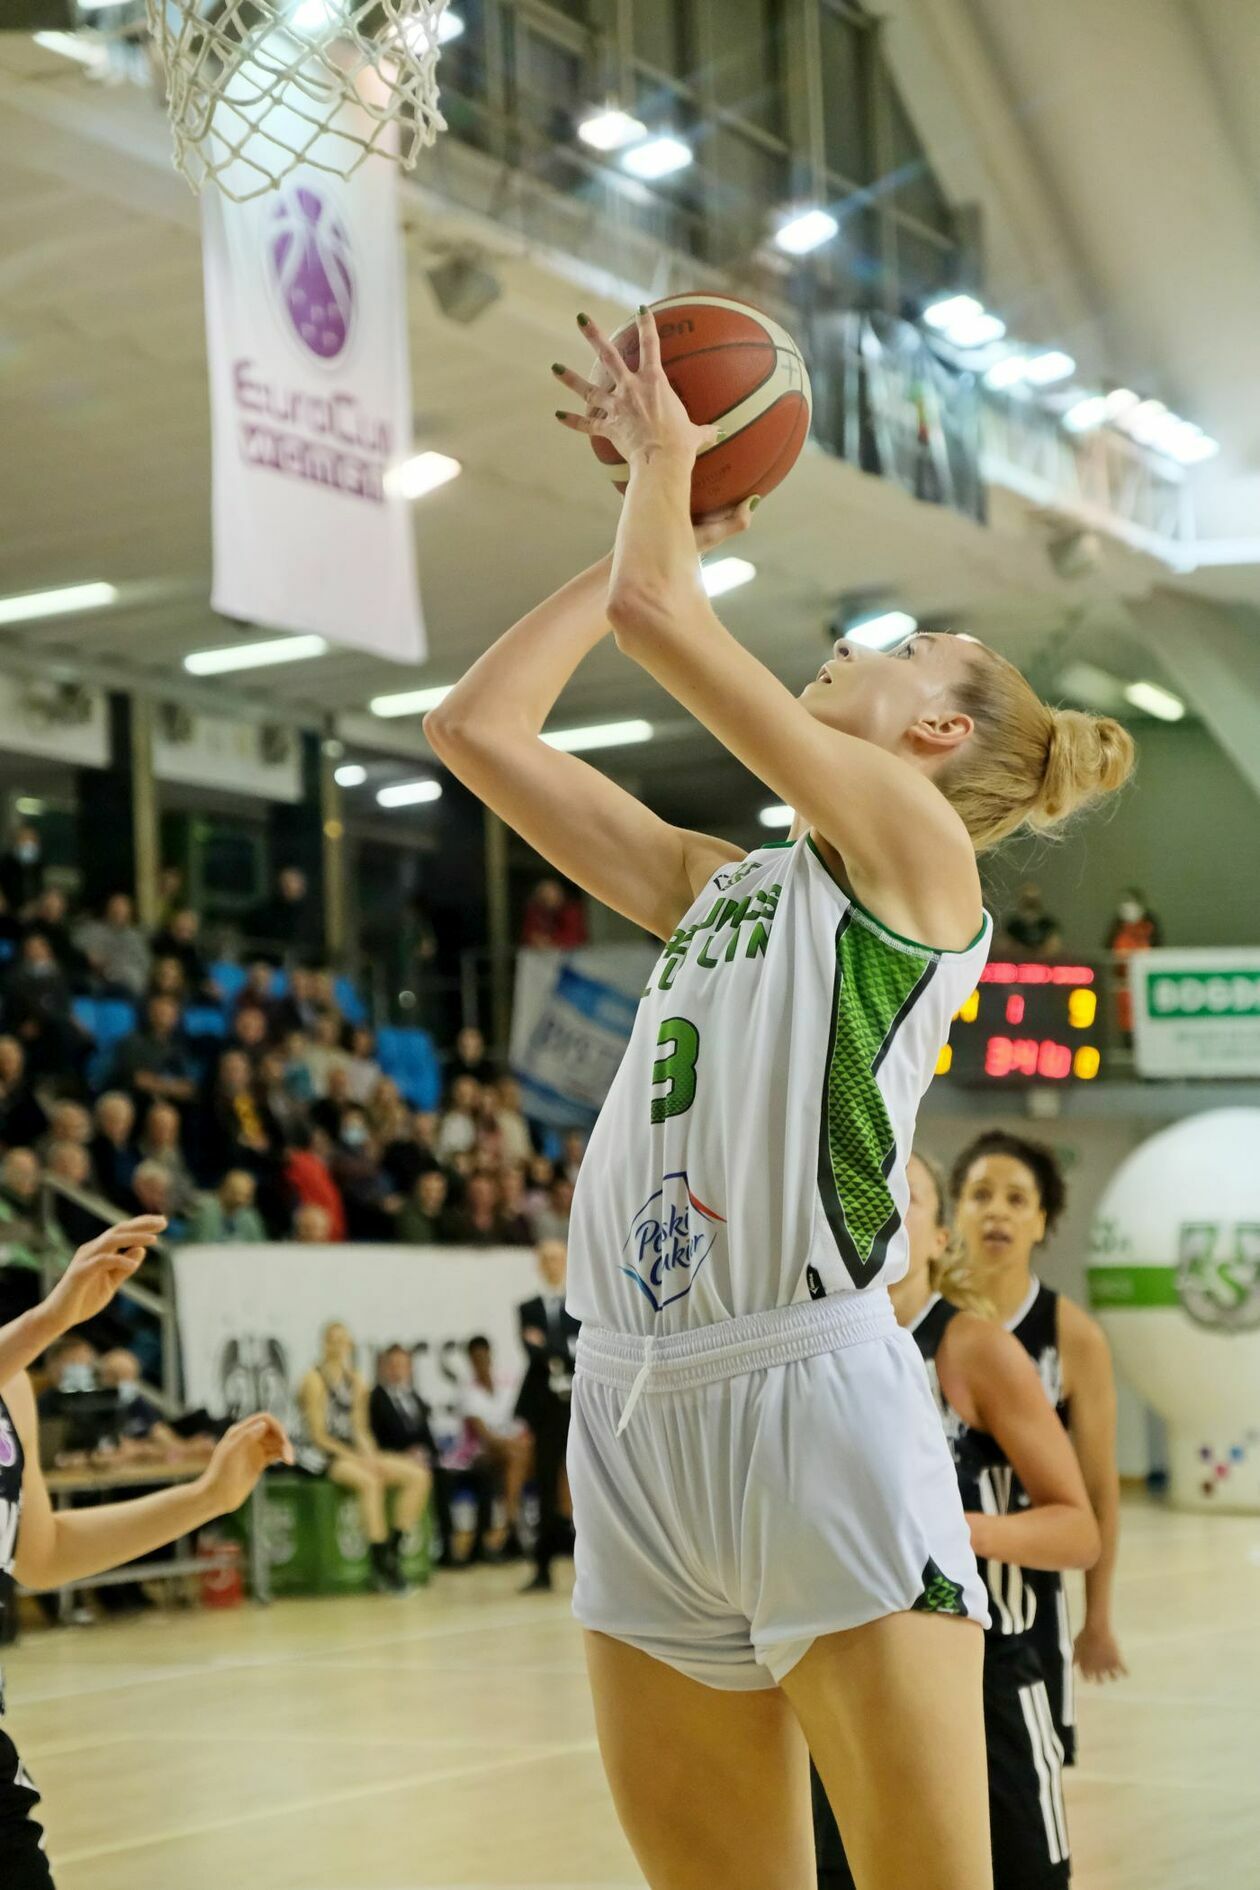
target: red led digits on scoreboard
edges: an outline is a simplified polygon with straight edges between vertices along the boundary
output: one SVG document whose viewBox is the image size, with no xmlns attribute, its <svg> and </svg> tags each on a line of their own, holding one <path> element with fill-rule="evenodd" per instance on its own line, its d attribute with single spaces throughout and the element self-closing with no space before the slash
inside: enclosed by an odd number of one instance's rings
<svg viewBox="0 0 1260 1890">
<path fill-rule="evenodd" d="M 1071 1077 L 1073 1066 L 1072 1050 L 1068 1045 L 1052 1040 L 993 1036 L 988 1039 L 985 1057 L 985 1075 L 999 1080 L 1011 1076 L 1057 1081 Z"/>
</svg>

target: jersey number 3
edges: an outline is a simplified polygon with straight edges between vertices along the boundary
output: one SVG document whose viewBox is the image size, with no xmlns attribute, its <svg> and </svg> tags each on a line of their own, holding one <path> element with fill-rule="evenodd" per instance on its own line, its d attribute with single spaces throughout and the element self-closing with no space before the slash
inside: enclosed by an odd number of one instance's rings
<svg viewBox="0 0 1260 1890">
<path fill-rule="evenodd" d="M 697 1083 L 697 1067 L 700 1040 L 697 1028 L 686 1018 L 670 1018 L 661 1023 L 657 1041 L 658 1050 L 672 1045 L 668 1054 L 657 1058 L 652 1071 L 653 1086 L 668 1084 L 665 1093 L 651 1100 L 651 1121 L 655 1126 L 688 1111 L 694 1102 Z"/>
</svg>

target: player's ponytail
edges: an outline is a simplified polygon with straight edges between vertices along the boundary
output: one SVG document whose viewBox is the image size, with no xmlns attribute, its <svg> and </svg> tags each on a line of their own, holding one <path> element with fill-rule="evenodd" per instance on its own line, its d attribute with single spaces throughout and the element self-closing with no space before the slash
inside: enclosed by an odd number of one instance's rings
<svg viewBox="0 0 1260 1890">
<path fill-rule="evenodd" d="M 929 1283 L 932 1290 L 960 1309 L 986 1319 L 993 1319 L 996 1315 L 995 1307 L 976 1282 L 963 1250 L 951 1232 L 945 1250 L 929 1264 Z M 949 1229 L 946 1212 L 947 1190 L 944 1175 L 934 1160 L 915 1148 L 914 1158 L 930 1177 L 935 1193 L 935 1221 L 938 1228 Z"/>
<path fill-rule="evenodd" d="M 939 783 L 967 827 L 979 853 L 1026 825 L 1041 830 L 1052 828 L 1080 809 L 1121 787 L 1132 771 L 1135 751 L 1131 735 L 1112 718 L 1053 708 L 1041 701 L 1017 668 L 985 645 L 975 644 L 958 705 L 974 719 L 974 732 Z"/>
</svg>

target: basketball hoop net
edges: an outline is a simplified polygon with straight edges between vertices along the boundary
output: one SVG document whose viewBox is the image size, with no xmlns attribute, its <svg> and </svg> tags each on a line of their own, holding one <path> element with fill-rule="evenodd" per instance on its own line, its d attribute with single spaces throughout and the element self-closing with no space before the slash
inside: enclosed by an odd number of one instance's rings
<svg viewBox="0 0 1260 1890">
<path fill-rule="evenodd" d="M 176 166 L 197 193 L 209 183 L 239 203 L 275 189 L 295 168 L 308 165 L 333 175 L 348 176 L 373 152 L 389 157 L 407 171 L 446 126 L 438 107 L 436 69 L 445 0 L 147 0 L 150 28 L 164 68 Z"/>
</svg>

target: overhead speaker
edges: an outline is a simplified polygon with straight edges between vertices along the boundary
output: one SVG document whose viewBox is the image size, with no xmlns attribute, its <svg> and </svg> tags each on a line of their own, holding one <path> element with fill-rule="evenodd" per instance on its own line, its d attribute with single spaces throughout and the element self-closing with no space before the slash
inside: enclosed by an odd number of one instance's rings
<svg viewBox="0 0 1260 1890">
<path fill-rule="evenodd" d="M 427 270 L 427 278 L 439 307 L 447 318 L 464 325 L 472 323 L 501 296 L 503 284 L 473 253 L 454 254 Z"/>
</svg>

